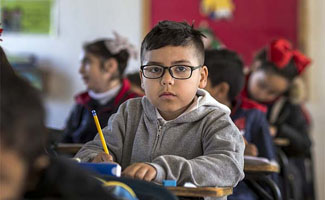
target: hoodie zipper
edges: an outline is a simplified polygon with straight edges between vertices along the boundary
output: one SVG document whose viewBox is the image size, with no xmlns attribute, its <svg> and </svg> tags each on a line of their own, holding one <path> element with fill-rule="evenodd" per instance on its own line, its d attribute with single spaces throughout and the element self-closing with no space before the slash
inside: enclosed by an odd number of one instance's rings
<svg viewBox="0 0 325 200">
<path fill-rule="evenodd" d="M 154 145 L 152 149 L 151 158 L 152 161 L 154 156 L 153 155 L 155 152 L 158 145 L 159 141 L 161 135 L 162 125 L 159 124 L 159 121 L 158 123 L 158 129 L 155 140 Z"/>
</svg>

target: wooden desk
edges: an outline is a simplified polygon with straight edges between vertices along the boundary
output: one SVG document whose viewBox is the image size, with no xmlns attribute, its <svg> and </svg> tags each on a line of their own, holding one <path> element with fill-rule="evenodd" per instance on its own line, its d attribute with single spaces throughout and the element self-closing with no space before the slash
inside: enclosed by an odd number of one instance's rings
<svg viewBox="0 0 325 200">
<path fill-rule="evenodd" d="M 279 188 L 276 184 L 270 177 L 269 175 L 273 173 L 279 173 L 280 169 L 278 165 L 274 163 L 268 161 L 261 158 L 261 160 L 255 160 L 254 158 L 250 158 L 245 156 L 244 159 L 244 166 L 245 178 L 244 180 L 252 190 L 256 192 L 261 199 L 268 199 L 281 200 L 281 193 Z M 269 187 L 271 189 L 272 195 L 271 195 L 265 190 L 265 186 Z"/>
<path fill-rule="evenodd" d="M 55 150 L 60 153 L 69 154 L 76 154 L 81 148 L 84 144 L 74 143 L 76 144 L 70 143 L 60 143 L 56 146 Z"/>
<path fill-rule="evenodd" d="M 262 161 L 260 162 L 257 160 L 251 160 L 246 157 L 248 156 L 245 156 L 244 161 L 244 172 L 247 173 L 279 173 L 280 170 L 278 165 L 276 164 L 275 163 Z"/>
<path fill-rule="evenodd" d="M 227 196 L 232 194 L 233 190 L 231 187 L 227 187 L 223 188 L 219 187 L 199 187 L 195 188 L 183 187 L 165 187 L 175 195 L 177 196 L 190 197 L 220 197 Z"/>
<path fill-rule="evenodd" d="M 244 167 L 244 171 L 245 173 L 250 172 L 254 172 L 271 173 L 279 173 L 280 170 L 278 165 L 272 164 L 261 164 L 257 165 L 251 164 L 245 164 Z"/>
</svg>

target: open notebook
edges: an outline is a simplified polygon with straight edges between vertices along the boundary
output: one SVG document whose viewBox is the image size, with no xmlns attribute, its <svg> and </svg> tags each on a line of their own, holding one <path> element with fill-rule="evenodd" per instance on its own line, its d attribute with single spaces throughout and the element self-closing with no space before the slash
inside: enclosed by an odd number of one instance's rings
<svg viewBox="0 0 325 200">
<path fill-rule="evenodd" d="M 272 160 L 271 162 L 269 159 L 262 157 L 246 156 L 244 156 L 244 160 L 245 164 L 255 165 L 268 164 L 274 165 L 278 165 L 276 161 Z"/>
</svg>

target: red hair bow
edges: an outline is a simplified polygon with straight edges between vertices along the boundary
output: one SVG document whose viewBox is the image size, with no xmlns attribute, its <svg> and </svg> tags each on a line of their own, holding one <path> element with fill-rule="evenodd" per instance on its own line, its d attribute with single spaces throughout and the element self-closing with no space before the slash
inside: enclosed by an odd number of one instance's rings
<svg viewBox="0 0 325 200">
<path fill-rule="evenodd" d="M 292 47 L 291 43 L 287 40 L 283 39 L 277 39 L 279 40 L 274 40 L 271 44 L 268 50 L 268 57 L 270 61 L 274 63 L 277 67 L 281 69 L 285 67 L 290 61 L 292 59 L 293 59 L 299 75 L 310 63 L 312 61 L 307 57 L 297 50 L 293 50 Z"/>
<path fill-rule="evenodd" d="M 0 38 L 1 36 L 3 30 L 4 29 L 0 28 Z M 0 40 L 1 41 L 2 41 L 1 37 Z M 0 24 L 1 26 L 1 22 Z"/>
</svg>

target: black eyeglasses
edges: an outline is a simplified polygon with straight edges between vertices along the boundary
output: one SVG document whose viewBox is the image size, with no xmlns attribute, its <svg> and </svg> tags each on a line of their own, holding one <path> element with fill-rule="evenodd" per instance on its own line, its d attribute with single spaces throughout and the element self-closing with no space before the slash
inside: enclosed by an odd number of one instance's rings
<svg viewBox="0 0 325 200">
<path fill-rule="evenodd" d="M 150 65 L 145 65 L 141 66 L 141 69 L 143 74 L 145 78 L 152 79 L 157 79 L 163 77 L 165 70 L 169 69 L 168 70 L 171 76 L 175 79 L 182 79 L 180 80 L 188 79 L 192 76 L 192 72 L 197 69 L 203 66 L 201 65 L 196 67 L 184 65 L 173 65 L 169 67 L 164 66 L 156 64 L 148 64 Z"/>
</svg>

